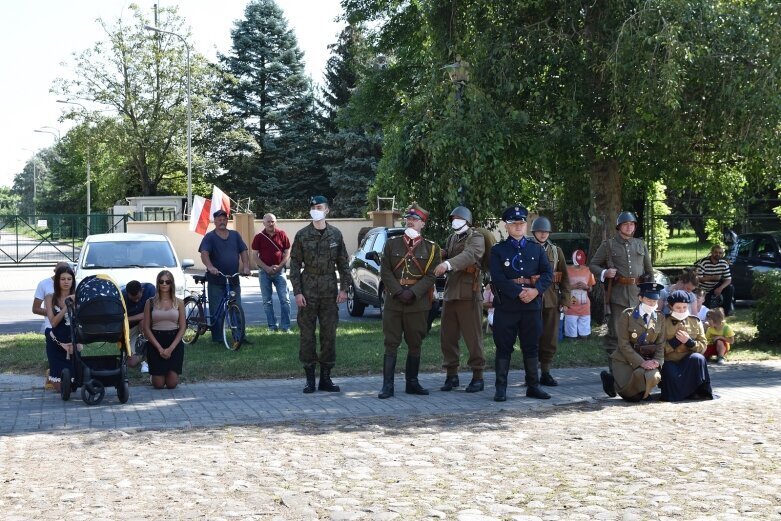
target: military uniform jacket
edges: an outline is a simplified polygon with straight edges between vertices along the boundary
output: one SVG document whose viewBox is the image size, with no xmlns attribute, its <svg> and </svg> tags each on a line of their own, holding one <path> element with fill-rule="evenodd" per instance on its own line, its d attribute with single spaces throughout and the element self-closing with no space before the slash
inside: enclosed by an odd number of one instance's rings
<svg viewBox="0 0 781 521">
<path fill-rule="evenodd" d="M 509 238 L 498 243 L 492 247 L 490 257 L 490 273 L 495 291 L 494 304 L 495 310 L 514 311 L 533 311 L 542 309 L 542 296 L 552 283 L 552 270 L 545 253 L 540 245 L 524 238 L 517 242 Z M 531 302 L 527 303 L 520 302 L 519 295 L 524 287 L 533 287 L 538 290 L 539 296 Z M 523 278 L 527 279 L 539 275 L 539 279 L 534 284 L 517 282 L 513 279 Z"/>
<path fill-rule="evenodd" d="M 635 350 L 634 345 L 656 345 L 653 359 L 657 361 L 661 367 L 665 359 L 665 336 L 664 331 L 665 325 L 664 318 L 657 312 L 646 320 L 640 313 L 638 307 L 625 309 L 619 317 L 617 325 L 618 349 L 610 356 L 615 360 L 623 361 L 634 369 L 638 368 L 645 359 Z"/>
<path fill-rule="evenodd" d="M 616 236 L 602 243 L 595 253 L 589 266 L 591 271 L 599 282 L 603 270 L 614 267 L 617 271 L 616 278 L 621 277 L 633 279 L 637 279 L 635 283 L 623 284 L 614 279 L 611 292 L 611 303 L 626 307 L 634 307 L 639 303 L 637 283 L 643 275 L 651 276 L 653 270 L 648 250 L 642 240 L 636 238 L 624 239 L 619 235 Z"/>
<path fill-rule="evenodd" d="M 321 233 L 311 223 L 296 233 L 291 249 L 289 277 L 292 283 L 294 295 L 302 294 L 306 297 L 336 297 L 338 291 L 335 271 L 339 272 L 340 289 L 346 292 L 352 282 L 350 271 L 348 265 L 348 256 L 341 232 L 333 226 L 326 224 L 326 228 Z"/>
<path fill-rule="evenodd" d="M 665 360 L 673 362 L 678 362 L 688 355 L 694 353 L 704 353 L 706 349 L 707 343 L 702 323 L 699 318 L 695 316 L 691 316 L 681 321 L 676 320 L 672 316 L 668 315 L 665 319 L 665 334 L 666 342 L 664 345 L 664 354 Z M 690 339 L 688 343 L 681 343 L 675 338 L 675 334 L 679 329 L 684 329 L 689 333 Z"/>
<path fill-rule="evenodd" d="M 554 272 L 554 280 L 550 287 L 543 293 L 543 306 L 546 308 L 555 307 L 557 308 L 565 304 L 569 305 L 571 298 L 571 290 L 566 262 L 563 250 L 559 247 L 547 241 L 543 246 L 543 248 L 547 254 L 547 258 Z M 560 273 L 560 282 L 556 282 L 556 273 Z"/>
<path fill-rule="evenodd" d="M 450 235 L 446 243 L 446 260 L 450 263 L 452 270 L 448 272 L 443 299 L 447 301 L 454 300 L 482 300 L 482 280 L 480 266 L 485 247 L 485 240 L 482 234 L 471 228 L 464 233 Z"/>
<path fill-rule="evenodd" d="M 433 271 L 441 261 L 441 248 L 431 240 L 421 239 L 413 249 L 414 260 L 407 256 L 408 252 L 406 243 L 408 239 L 405 235 L 389 238 L 384 247 L 381 262 L 381 279 L 385 293 L 385 307 L 392 309 L 403 309 L 407 311 L 426 311 L 431 308 L 432 292 L 436 279 Z M 404 289 L 409 289 L 414 293 L 416 298 L 411 304 L 405 305 L 392 296 Z"/>
</svg>

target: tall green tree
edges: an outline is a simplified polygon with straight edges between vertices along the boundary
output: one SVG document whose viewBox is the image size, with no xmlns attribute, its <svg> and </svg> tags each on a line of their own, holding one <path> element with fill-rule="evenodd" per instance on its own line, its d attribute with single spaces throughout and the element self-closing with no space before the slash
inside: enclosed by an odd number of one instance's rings
<svg viewBox="0 0 781 521">
<path fill-rule="evenodd" d="M 315 115 L 315 103 L 311 83 L 304 71 L 303 53 L 299 50 L 295 36 L 274 0 L 252 0 L 246 7 L 243 19 L 236 22 L 231 34 L 233 43 L 229 54 L 219 56 L 220 66 L 226 78 L 218 100 L 230 107 L 230 118 L 221 118 L 222 133 L 235 137 L 222 152 L 221 163 L 226 172 L 217 178 L 232 190 L 258 198 L 260 211 L 295 211 L 306 207 L 301 200 L 317 192 L 332 195 L 319 158 L 322 145 Z M 251 135 L 252 141 L 243 138 Z"/>
<path fill-rule="evenodd" d="M 143 28 L 148 25 L 155 25 L 161 29 L 178 34 L 190 42 L 190 33 L 175 8 L 161 8 L 152 21 L 137 5 L 130 5 L 130 20 L 120 18 L 112 24 L 99 20 L 107 38 L 74 57 L 73 76 L 55 81 L 54 92 L 66 98 L 84 100 L 116 112 L 117 116 L 112 135 L 106 142 L 112 146 L 115 158 L 124 157 L 121 167 L 131 178 L 114 197 L 119 198 L 126 195 L 155 195 L 175 190 L 184 194 L 186 167 L 187 50 L 179 39 L 171 35 L 154 33 Z M 193 125 L 195 134 L 204 133 L 200 128 L 204 106 L 200 94 L 209 92 L 212 77 L 201 56 L 191 51 L 191 80 L 193 95 Z M 204 164 L 195 148 L 193 161 L 197 176 Z"/>
<path fill-rule="evenodd" d="M 365 66 L 365 45 L 362 40 L 359 29 L 348 25 L 339 34 L 336 43 L 329 45 L 332 53 L 326 64 L 325 75 L 325 84 L 320 90 L 320 106 L 322 113 L 322 127 L 325 133 L 323 160 L 334 195 L 333 206 L 334 215 L 355 217 L 362 216 L 369 206 L 367 199 L 369 190 L 375 179 L 378 161 L 381 156 L 381 126 L 377 123 L 364 123 L 352 121 L 350 113 L 349 101 L 358 82 L 360 72 Z"/>
<path fill-rule="evenodd" d="M 386 145 L 375 188 L 426 199 L 439 212 L 462 197 L 478 216 L 496 215 L 501 207 L 517 198 L 533 207 L 554 193 L 560 207 L 589 208 L 593 248 L 601 241 L 602 231 L 613 232 L 613 218 L 626 203 L 644 197 L 651 181 L 662 180 L 670 189 L 696 176 L 718 175 L 727 167 L 757 177 L 761 167 L 778 172 L 777 142 L 781 108 L 778 94 L 781 48 L 780 4 L 769 0 L 750 2 L 714 2 L 609 0 L 602 2 L 515 0 L 501 3 L 485 0 L 402 2 L 379 0 L 343 0 L 349 21 L 375 27 L 375 51 L 387 55 L 387 66 L 360 85 L 353 102 L 370 119 L 385 114 Z M 469 83 L 459 89 L 444 80 L 441 67 L 460 56 L 471 65 Z"/>
</svg>

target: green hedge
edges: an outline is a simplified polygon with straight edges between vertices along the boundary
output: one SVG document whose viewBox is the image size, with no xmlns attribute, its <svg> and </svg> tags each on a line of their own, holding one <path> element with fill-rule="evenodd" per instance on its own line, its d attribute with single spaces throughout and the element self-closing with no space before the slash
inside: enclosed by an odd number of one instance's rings
<svg viewBox="0 0 781 521">
<path fill-rule="evenodd" d="M 778 316 L 781 309 L 781 271 L 776 270 L 754 274 L 754 283 L 752 289 L 752 294 L 757 301 L 753 310 L 753 320 L 757 327 L 758 338 L 768 342 L 781 342 L 781 321 Z"/>
</svg>

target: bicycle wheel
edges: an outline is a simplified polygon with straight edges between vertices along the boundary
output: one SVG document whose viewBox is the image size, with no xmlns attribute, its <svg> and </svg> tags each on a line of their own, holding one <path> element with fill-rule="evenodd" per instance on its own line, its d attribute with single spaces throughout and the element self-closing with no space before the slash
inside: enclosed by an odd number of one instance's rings
<svg viewBox="0 0 781 521">
<path fill-rule="evenodd" d="M 244 338 L 245 319 L 243 309 L 235 302 L 229 302 L 226 306 L 224 315 L 223 326 L 223 333 L 224 343 L 227 349 L 234 351 L 239 349 Z"/>
<path fill-rule="evenodd" d="M 203 331 L 203 325 L 205 321 L 204 311 L 201 303 L 195 297 L 189 296 L 184 299 L 186 322 L 186 330 L 182 340 L 185 345 L 191 345 L 195 343 L 200 335 Z"/>
</svg>

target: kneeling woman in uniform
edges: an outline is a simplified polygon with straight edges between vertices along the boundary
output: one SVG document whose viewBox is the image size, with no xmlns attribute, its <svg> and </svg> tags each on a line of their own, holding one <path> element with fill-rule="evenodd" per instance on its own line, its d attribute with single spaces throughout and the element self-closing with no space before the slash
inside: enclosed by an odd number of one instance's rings
<svg viewBox="0 0 781 521">
<path fill-rule="evenodd" d="M 664 348 L 665 361 L 662 371 L 662 400 L 673 402 L 680 401 L 690 398 L 699 399 L 713 399 L 713 395 L 706 360 L 702 354 L 706 349 L 706 339 L 702 323 L 698 317 L 689 314 L 689 305 L 690 297 L 686 292 L 678 290 L 670 294 L 668 301 L 671 312 L 665 319 L 666 342 Z"/>
<path fill-rule="evenodd" d="M 652 390 L 661 380 L 660 368 L 664 362 L 664 319 L 657 315 L 656 309 L 662 285 L 650 282 L 639 284 L 640 292 L 638 306 L 624 310 L 617 322 L 618 349 L 611 354 L 613 374 L 603 371 L 601 375 L 603 388 L 609 396 L 614 397 L 617 393 L 626 401 L 635 402 L 648 398 Z"/>
</svg>

